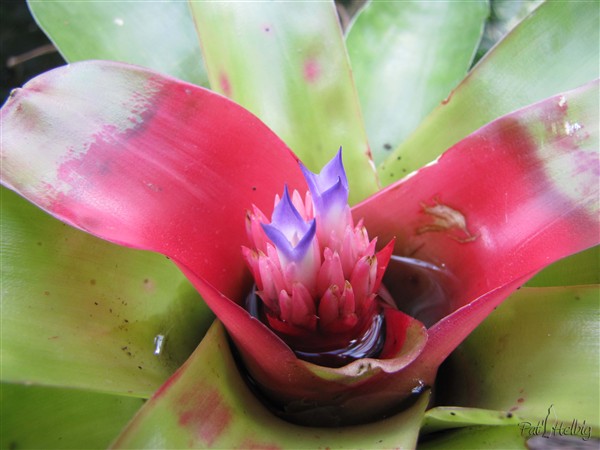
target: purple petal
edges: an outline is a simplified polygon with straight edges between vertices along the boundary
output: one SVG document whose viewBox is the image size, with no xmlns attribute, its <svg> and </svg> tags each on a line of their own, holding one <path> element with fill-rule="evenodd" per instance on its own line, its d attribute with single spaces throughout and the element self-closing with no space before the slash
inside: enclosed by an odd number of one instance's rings
<svg viewBox="0 0 600 450">
<path fill-rule="evenodd" d="M 274 244 L 277 249 L 285 258 L 287 262 L 299 262 L 303 259 L 310 247 L 316 231 L 316 222 L 313 218 L 307 225 L 309 226 L 307 233 L 303 235 L 295 246 L 294 246 L 280 230 L 271 224 L 264 224 L 262 225 L 265 232 Z"/>
<path fill-rule="evenodd" d="M 303 235 L 307 232 L 309 225 L 302 217 L 293 204 L 289 195 L 287 184 L 284 188 L 284 192 L 282 198 L 275 207 L 271 219 L 271 224 L 277 228 L 291 241 L 295 234 Z"/>
<path fill-rule="evenodd" d="M 291 201 L 287 187 L 285 185 L 284 193 L 282 198 L 273 211 L 271 224 L 261 224 L 266 234 L 275 245 L 278 251 L 281 252 L 288 262 L 292 261 L 297 262 L 301 261 L 304 257 L 309 249 L 316 232 L 316 223 L 314 219 L 306 223 Z"/>
<path fill-rule="evenodd" d="M 342 148 L 340 147 L 339 151 L 333 159 L 325 165 L 319 174 L 314 174 L 301 164 L 301 169 L 304 175 L 310 190 L 313 200 L 317 215 L 322 216 L 327 216 L 330 210 L 337 211 L 341 211 L 348 203 L 348 183 L 342 160 Z"/>
</svg>

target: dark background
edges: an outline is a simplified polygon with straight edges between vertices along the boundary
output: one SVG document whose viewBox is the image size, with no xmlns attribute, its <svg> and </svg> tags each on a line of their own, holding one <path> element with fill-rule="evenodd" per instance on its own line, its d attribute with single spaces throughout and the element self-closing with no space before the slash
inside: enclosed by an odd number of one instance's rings
<svg viewBox="0 0 600 450">
<path fill-rule="evenodd" d="M 0 0 L 0 62 L 1 66 L 0 83 L 0 104 L 4 103 L 11 90 L 22 85 L 35 76 L 52 68 L 65 64 L 64 60 L 33 19 L 25 0 Z M 364 0 L 337 0 L 341 22 L 345 25 Z"/>
<path fill-rule="evenodd" d="M 1 63 L 0 84 L 1 88 L 0 101 L 3 104 L 11 90 L 22 85 L 27 81 L 40 73 L 66 63 L 34 21 L 24 0 L 0 0 L 0 55 Z"/>
</svg>

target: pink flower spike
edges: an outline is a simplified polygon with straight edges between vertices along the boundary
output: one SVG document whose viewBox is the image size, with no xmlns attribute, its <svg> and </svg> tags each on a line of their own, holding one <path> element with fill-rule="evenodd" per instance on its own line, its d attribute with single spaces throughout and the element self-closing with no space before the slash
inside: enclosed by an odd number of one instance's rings
<svg viewBox="0 0 600 450">
<path fill-rule="evenodd" d="M 278 296 L 280 291 L 286 289 L 285 280 L 281 272 L 281 270 L 276 261 L 266 255 L 259 255 L 259 263 L 258 265 L 263 286 L 261 292 L 259 293 L 261 297 L 268 305 L 272 305 L 272 303 Z"/>
<path fill-rule="evenodd" d="M 252 212 L 248 211 L 246 213 L 246 231 L 252 246 L 266 254 L 266 246 L 268 239 L 261 225 L 263 223 L 267 223 L 268 219 L 262 211 L 254 205 L 252 205 Z"/>
<path fill-rule="evenodd" d="M 373 288 L 374 291 L 378 291 L 382 280 L 394 250 L 395 238 L 393 238 L 383 249 L 376 253 L 377 263 L 377 273 L 375 282 Z"/>
<path fill-rule="evenodd" d="M 252 273 L 254 279 L 258 290 L 262 290 L 263 288 L 262 278 L 260 274 L 259 261 L 259 256 L 258 252 L 249 248 L 242 246 L 242 253 L 245 260 Z"/>
<path fill-rule="evenodd" d="M 338 253 L 326 248 L 324 252 L 324 260 L 319 271 L 317 281 L 317 291 L 319 295 L 324 295 L 326 290 L 332 286 L 337 286 L 341 288 L 345 284 L 345 279 L 340 257 Z"/>
<path fill-rule="evenodd" d="M 290 321 L 295 324 L 300 325 L 309 330 L 314 331 L 316 328 L 317 317 L 316 316 L 316 310 L 312 295 L 301 283 L 295 283 L 292 289 L 292 294 L 291 298 L 292 304 L 291 316 Z"/>
<path fill-rule="evenodd" d="M 368 341 L 374 346 L 359 344 L 361 357 L 368 355 L 376 357 L 380 349 L 379 331 L 382 303 L 376 301 L 378 288 L 393 247 L 389 245 L 378 257 L 375 252 L 377 239 L 370 240 L 361 220 L 355 228 L 347 200 L 347 185 L 340 152 L 337 157 L 325 166 L 319 175 L 303 170 L 311 191 L 307 192 L 304 199 L 298 191 L 289 192 L 286 186 L 282 197 L 275 196 L 275 205 L 271 223 L 266 223 L 266 216 L 256 209 L 249 217 L 247 226 L 253 242 L 266 247 L 266 254 L 259 252 L 258 271 L 263 288 L 257 292 L 265 306 L 266 323 L 301 357 L 311 361 L 324 351 L 333 365 L 354 360 L 355 344 L 362 342 L 366 332 L 371 336 Z M 245 258 L 254 274 L 256 261 L 246 255 L 252 254 L 244 251 Z M 252 314 L 260 318 L 260 312 Z"/>
<path fill-rule="evenodd" d="M 350 283 L 346 282 L 343 289 L 335 285 L 330 287 L 325 293 L 321 299 L 318 310 L 321 330 L 331 333 L 343 333 L 351 331 L 358 325 L 359 318 L 354 309 L 354 297 Z"/>
<path fill-rule="evenodd" d="M 344 290 L 340 307 L 340 316 L 345 317 L 355 313 L 355 304 L 354 293 L 350 282 L 346 281 L 345 283 Z"/>
<path fill-rule="evenodd" d="M 352 273 L 350 280 L 357 302 L 357 309 L 360 309 L 364 307 L 362 300 L 374 293 L 375 283 L 377 275 L 377 259 L 375 256 L 365 255 L 357 262 Z"/>
<path fill-rule="evenodd" d="M 338 286 L 334 285 L 327 289 L 327 290 L 322 297 L 320 302 L 318 312 L 321 326 L 324 327 L 337 320 L 339 316 L 338 309 L 340 290 Z"/>
<path fill-rule="evenodd" d="M 345 276 L 349 278 L 353 270 L 357 260 L 363 256 L 369 254 L 374 254 L 375 249 L 376 239 L 369 243 L 369 237 L 365 228 L 359 224 L 360 225 L 354 228 L 347 225 L 339 251 L 342 256 L 342 264 Z"/>
</svg>

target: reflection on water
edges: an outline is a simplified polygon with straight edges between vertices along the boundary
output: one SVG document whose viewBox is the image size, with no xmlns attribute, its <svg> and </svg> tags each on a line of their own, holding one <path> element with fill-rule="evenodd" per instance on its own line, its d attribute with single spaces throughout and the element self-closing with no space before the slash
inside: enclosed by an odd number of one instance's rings
<svg viewBox="0 0 600 450">
<path fill-rule="evenodd" d="M 429 327 L 452 311 L 452 307 L 449 300 L 449 295 L 456 280 L 446 269 L 427 262 L 412 258 L 393 255 L 390 261 L 384 277 L 383 283 L 398 309 L 422 322 L 425 326 Z"/>
<path fill-rule="evenodd" d="M 452 311 L 449 295 L 456 281 L 446 269 L 418 259 L 393 255 L 388 265 L 379 294 L 382 301 L 391 305 L 422 322 L 425 326 L 429 327 Z M 340 367 L 360 358 L 377 357 L 383 347 L 385 339 L 385 323 L 381 309 L 372 316 L 372 320 L 361 326 L 351 334 L 332 335 L 324 334 L 318 331 L 297 336 L 285 335 L 274 330 L 272 331 L 286 342 L 299 358 L 324 366 Z M 256 286 L 253 287 L 246 297 L 245 307 L 250 314 L 269 326 L 264 307 L 256 293 Z"/>
<path fill-rule="evenodd" d="M 273 332 L 281 338 L 294 352 L 299 358 L 320 365 L 330 367 L 341 367 L 357 359 L 378 356 L 383 348 L 385 341 L 385 323 L 383 314 L 379 307 L 375 305 L 372 316 L 365 321 L 361 321 L 355 328 L 346 333 L 334 334 L 323 333 L 319 331 L 309 332 L 295 336 L 283 334 L 271 328 Z M 247 311 L 254 317 L 260 320 L 270 328 L 263 303 L 256 293 L 255 285 L 246 297 L 245 306 Z"/>
</svg>

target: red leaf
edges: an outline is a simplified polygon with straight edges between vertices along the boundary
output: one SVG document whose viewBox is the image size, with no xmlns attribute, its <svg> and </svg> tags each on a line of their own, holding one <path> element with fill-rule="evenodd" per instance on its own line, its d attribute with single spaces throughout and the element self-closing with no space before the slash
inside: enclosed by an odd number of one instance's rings
<svg viewBox="0 0 600 450">
<path fill-rule="evenodd" d="M 540 269 L 559 259 L 592 246 L 598 242 L 598 113 L 597 106 L 598 82 L 568 93 L 554 97 L 501 118 L 482 128 L 454 146 L 437 161 L 365 201 L 353 210 L 355 217 L 364 219 L 370 234 L 378 236 L 383 243 L 396 236 L 395 253 L 433 263 L 458 282 L 445 284 L 449 301 L 437 308 L 437 323 L 430 328 L 428 345 L 423 357 L 436 366 L 506 297 Z M 394 287 L 388 280 L 388 288 L 394 293 Z"/>
<path fill-rule="evenodd" d="M 65 222 L 116 243 L 160 252 L 193 269 L 230 298 L 240 302 L 250 284 L 241 254 L 241 244 L 247 245 L 244 221 L 246 210 L 254 204 L 270 215 L 274 197 L 286 183 L 292 188 L 306 188 L 295 157 L 280 139 L 256 118 L 238 105 L 210 91 L 139 68 L 108 62 L 74 64 L 40 76 L 13 95 L 1 112 L 5 131 L 3 138 L 3 158 L 10 161 L 3 166 L 3 182 Z M 45 123 L 52 123 L 53 132 L 48 131 Z"/>
</svg>

